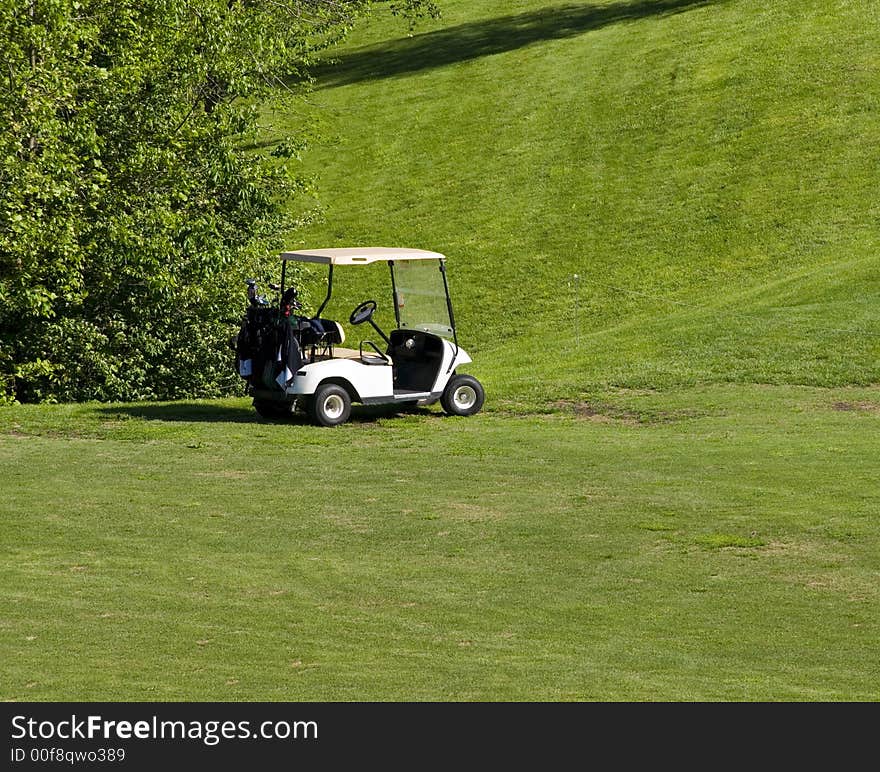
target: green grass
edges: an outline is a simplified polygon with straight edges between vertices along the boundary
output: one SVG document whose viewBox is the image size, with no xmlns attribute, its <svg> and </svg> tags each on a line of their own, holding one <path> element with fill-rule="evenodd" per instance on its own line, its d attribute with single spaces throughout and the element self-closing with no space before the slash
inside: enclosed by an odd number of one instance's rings
<svg viewBox="0 0 880 772">
<path fill-rule="evenodd" d="M 325 220 L 290 236 L 289 247 L 371 244 L 417 246 L 446 253 L 462 345 L 475 356 L 469 370 L 487 384 L 486 411 L 469 419 L 445 419 L 434 409 L 395 418 L 374 410 L 337 429 L 259 422 L 245 399 L 180 404 L 17 406 L 0 408 L 0 588 L 0 698 L 13 700 L 879 700 L 880 540 L 876 456 L 880 411 L 880 176 L 878 5 L 868 0 L 667 0 L 595 3 L 443 0 L 444 17 L 406 35 L 388 18 L 358 31 L 319 78 L 308 116 L 269 115 L 274 136 L 320 115 L 334 139 L 309 151 L 303 170 L 317 174 Z M 375 294 L 389 323 L 385 271 L 339 271 L 333 315 L 344 321 L 355 303 Z"/>
<path fill-rule="evenodd" d="M 880 426 L 879 390 L 715 386 L 657 393 L 609 392 L 588 403 L 565 403 L 543 414 L 498 409 L 467 419 L 450 419 L 433 410 L 398 417 L 360 410 L 354 422 L 336 429 L 259 422 L 246 400 L 144 405 L 19 406 L 0 410 L 0 475 L 6 495 L 0 505 L 4 606 L 0 635 L 3 669 L 0 698 L 11 700 L 875 700 L 880 698 L 880 608 L 875 437 Z"/>
<path fill-rule="evenodd" d="M 291 246 L 378 244 L 421 246 L 448 254 L 463 346 L 480 353 L 480 367 L 492 386 L 524 399 L 560 389 L 570 396 L 607 386 L 658 387 L 711 382 L 835 385 L 880 383 L 880 63 L 876 43 L 880 7 L 869 0 L 641 0 L 587 3 L 444 0 L 444 20 L 422 25 L 408 38 L 389 19 L 361 30 L 320 78 L 312 101 L 336 140 L 311 151 L 305 169 L 317 174 L 326 220 L 290 237 Z M 359 282 L 347 295 L 340 271 L 340 317 L 369 291 Z M 276 134 L 289 125 L 281 115 L 271 117 Z"/>
</svg>

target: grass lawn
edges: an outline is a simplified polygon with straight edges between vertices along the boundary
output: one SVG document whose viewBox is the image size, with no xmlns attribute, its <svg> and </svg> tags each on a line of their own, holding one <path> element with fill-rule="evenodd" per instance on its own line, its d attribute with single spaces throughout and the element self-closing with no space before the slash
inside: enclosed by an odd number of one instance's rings
<svg viewBox="0 0 880 772">
<path fill-rule="evenodd" d="M 422 247 L 447 254 L 460 343 L 475 359 L 468 369 L 487 386 L 486 411 L 468 419 L 446 419 L 434 408 L 399 417 L 363 410 L 337 429 L 259 421 L 245 398 L 176 404 L 15 406 L 0 408 L 0 589 L 0 698 L 11 700 L 499 700 L 880 700 L 880 487 L 876 482 L 880 410 L 880 67 L 880 5 L 872 0 L 510 0 L 442 0 L 443 19 L 422 23 L 408 36 L 389 18 L 356 31 L 297 115 L 268 115 L 267 144 L 318 118 L 328 140 L 305 154 L 303 172 L 318 176 L 317 199 L 326 217 L 291 235 L 286 248 L 373 245 Z M 379 323 L 389 328 L 390 295 L 375 295 L 366 270 L 340 276 L 327 315 L 345 321 L 356 302 L 376 296 Z M 308 288 L 314 307 L 324 295 L 316 282 Z"/>
<path fill-rule="evenodd" d="M 614 392 L 538 414 L 496 402 L 493 410 L 468 419 L 448 419 L 434 409 L 399 417 L 361 409 L 353 422 L 334 430 L 258 421 L 246 400 L 146 405 L 17 406 L 0 410 L 0 481 L 6 494 L 0 507 L 4 612 L 0 625 L 1 697 L 7 700 L 875 700 L 880 698 L 880 533 L 877 528 L 876 436 L 880 423 L 880 392 L 876 388 L 827 390 L 803 387 L 713 386 L 655 393 Z"/>
</svg>

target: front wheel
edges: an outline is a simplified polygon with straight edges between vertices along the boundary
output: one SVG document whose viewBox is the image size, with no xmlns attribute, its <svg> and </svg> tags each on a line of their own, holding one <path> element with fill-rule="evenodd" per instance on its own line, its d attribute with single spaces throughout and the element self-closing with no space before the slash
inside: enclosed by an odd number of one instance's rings
<svg viewBox="0 0 880 772">
<path fill-rule="evenodd" d="M 441 406 L 448 415 L 457 416 L 467 416 L 475 414 L 482 408 L 485 397 L 484 389 L 477 379 L 469 375 L 454 375 L 448 383 L 441 397 Z"/>
<path fill-rule="evenodd" d="M 311 403 L 311 411 L 312 417 L 318 424 L 328 427 L 339 425 L 348 420 L 351 412 L 351 400 L 347 391 L 339 385 L 333 384 L 326 384 L 317 390 Z"/>
</svg>

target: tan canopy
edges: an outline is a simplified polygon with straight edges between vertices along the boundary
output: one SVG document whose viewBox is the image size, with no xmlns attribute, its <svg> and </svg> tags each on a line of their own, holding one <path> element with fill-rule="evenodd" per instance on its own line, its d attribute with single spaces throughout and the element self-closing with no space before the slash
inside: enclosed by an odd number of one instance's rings
<svg viewBox="0 0 880 772">
<path fill-rule="evenodd" d="M 379 261 L 402 261 L 406 260 L 445 259 L 445 256 L 439 253 L 420 249 L 385 247 L 351 247 L 343 248 L 309 249 L 286 252 L 281 253 L 281 259 L 333 265 L 348 265 L 367 264 Z"/>
</svg>

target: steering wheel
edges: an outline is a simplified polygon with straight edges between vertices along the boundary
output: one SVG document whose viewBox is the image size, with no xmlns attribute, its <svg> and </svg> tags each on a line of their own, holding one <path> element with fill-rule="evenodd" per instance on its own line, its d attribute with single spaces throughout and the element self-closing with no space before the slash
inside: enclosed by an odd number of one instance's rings
<svg viewBox="0 0 880 772">
<path fill-rule="evenodd" d="M 349 322 L 354 325 L 358 325 L 370 320 L 377 308 L 377 304 L 375 300 L 370 299 L 362 302 L 350 313 Z"/>
</svg>

